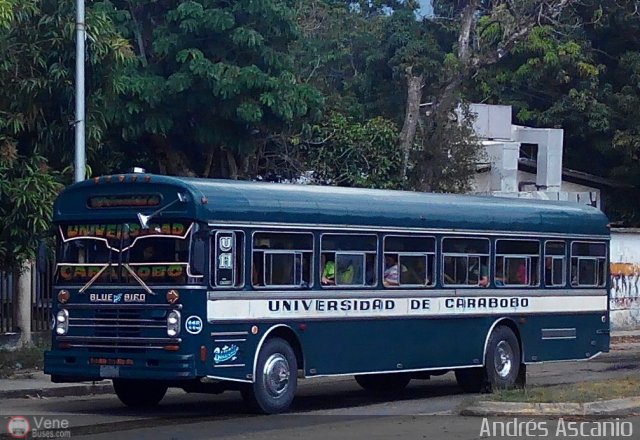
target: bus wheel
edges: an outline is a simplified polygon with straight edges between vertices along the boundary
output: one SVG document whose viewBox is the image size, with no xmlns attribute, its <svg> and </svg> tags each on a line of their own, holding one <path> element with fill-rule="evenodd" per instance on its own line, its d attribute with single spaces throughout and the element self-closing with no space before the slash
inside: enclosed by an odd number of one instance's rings
<svg viewBox="0 0 640 440">
<path fill-rule="evenodd" d="M 355 375 L 356 382 L 365 390 L 376 394 L 391 394 L 400 392 L 407 386 L 411 379 L 409 375 L 402 373 L 392 373 L 388 374 Z"/>
<path fill-rule="evenodd" d="M 297 365 L 295 353 L 291 347 L 285 340 L 278 338 L 273 338 L 266 341 L 260 351 L 256 367 L 256 376 L 253 384 L 241 389 L 242 398 L 252 407 L 262 413 L 271 414 L 285 412 L 290 406 L 297 390 Z"/>
<path fill-rule="evenodd" d="M 116 394 L 122 403 L 131 408 L 150 408 L 156 406 L 162 399 L 165 395 L 168 387 L 160 382 L 139 380 L 113 379 L 113 386 Z"/>
<path fill-rule="evenodd" d="M 485 355 L 485 366 L 486 376 L 489 388 L 488 391 L 513 388 L 518 382 L 521 365 L 520 347 L 517 338 L 511 329 L 505 326 L 499 326 L 494 329 L 489 338 Z"/>
</svg>

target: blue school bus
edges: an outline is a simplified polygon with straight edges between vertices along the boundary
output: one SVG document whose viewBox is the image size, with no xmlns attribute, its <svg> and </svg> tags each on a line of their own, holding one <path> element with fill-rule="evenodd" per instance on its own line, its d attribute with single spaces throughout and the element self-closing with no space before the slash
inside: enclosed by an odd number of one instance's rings
<svg viewBox="0 0 640 440">
<path fill-rule="evenodd" d="M 517 199 L 171 177 L 141 173 L 96 177 L 68 187 L 55 202 L 53 219 L 57 236 L 54 288 L 54 322 L 52 348 L 45 356 L 45 371 L 56 382 L 112 379 L 119 400 L 132 408 L 157 405 L 171 386 L 191 392 L 219 392 L 238 389 L 249 404 L 262 413 L 281 413 L 291 406 L 299 379 L 352 374 L 363 388 L 372 392 L 399 392 L 413 379 L 424 379 L 453 370 L 463 391 L 477 392 L 523 385 L 528 364 L 550 361 L 588 359 L 609 350 L 608 287 L 609 228 L 607 218 L 595 208 L 573 204 Z"/>
</svg>

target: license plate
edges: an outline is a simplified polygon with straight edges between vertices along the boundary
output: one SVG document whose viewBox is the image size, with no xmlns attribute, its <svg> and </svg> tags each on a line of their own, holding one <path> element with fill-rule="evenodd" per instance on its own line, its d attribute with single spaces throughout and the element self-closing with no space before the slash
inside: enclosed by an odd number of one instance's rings
<svg viewBox="0 0 640 440">
<path fill-rule="evenodd" d="M 99 371 L 100 377 L 105 378 L 118 378 L 119 376 L 119 366 L 105 365 L 101 365 Z"/>
</svg>

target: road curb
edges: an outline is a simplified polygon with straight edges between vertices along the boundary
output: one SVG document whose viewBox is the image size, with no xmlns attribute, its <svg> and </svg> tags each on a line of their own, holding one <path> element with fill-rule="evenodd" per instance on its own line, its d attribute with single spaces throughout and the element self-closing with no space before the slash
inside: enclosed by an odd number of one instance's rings
<svg viewBox="0 0 640 440">
<path fill-rule="evenodd" d="M 0 390 L 0 398 L 6 399 L 27 398 L 78 396 L 82 396 L 98 394 L 110 394 L 114 393 L 113 387 L 111 383 L 97 384 L 75 384 L 67 386 L 55 387 L 48 387 L 8 390 Z"/>
<path fill-rule="evenodd" d="M 632 412 L 635 410 L 640 410 L 640 396 L 603 401 L 599 401 L 582 403 L 535 403 L 513 402 L 478 401 L 463 409 L 459 414 L 467 416 L 573 416 L 600 415 L 621 415 Z"/>
</svg>

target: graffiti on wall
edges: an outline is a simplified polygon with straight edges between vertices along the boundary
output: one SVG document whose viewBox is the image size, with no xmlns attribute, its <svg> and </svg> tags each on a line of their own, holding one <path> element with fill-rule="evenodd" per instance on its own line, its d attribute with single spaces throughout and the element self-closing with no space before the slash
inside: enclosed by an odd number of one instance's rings
<svg viewBox="0 0 640 440">
<path fill-rule="evenodd" d="M 610 288 L 611 310 L 629 309 L 640 306 L 640 264 L 626 263 L 611 263 L 610 267 L 611 281 Z"/>
</svg>

